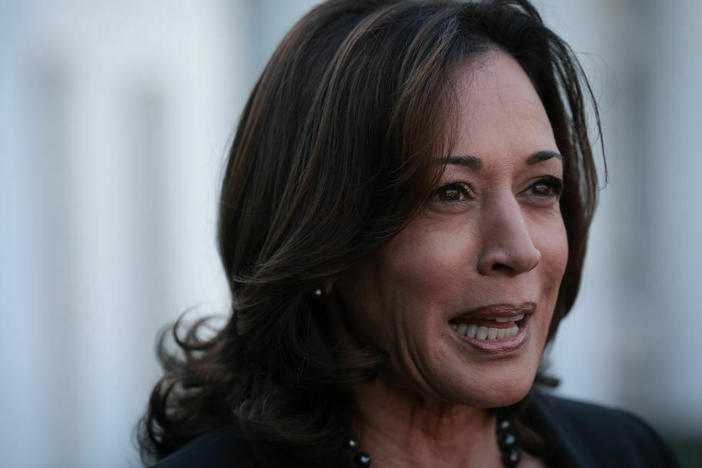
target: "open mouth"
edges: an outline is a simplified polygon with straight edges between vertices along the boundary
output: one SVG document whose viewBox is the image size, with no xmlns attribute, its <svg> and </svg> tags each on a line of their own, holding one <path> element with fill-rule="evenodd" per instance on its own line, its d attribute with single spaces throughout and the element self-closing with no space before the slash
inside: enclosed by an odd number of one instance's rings
<svg viewBox="0 0 702 468">
<path fill-rule="evenodd" d="M 482 317 L 458 318 L 452 319 L 449 323 L 450 327 L 459 335 L 474 339 L 483 340 L 496 340 L 513 337 L 518 333 L 525 320 L 525 314 L 521 313 L 510 317 Z"/>
<path fill-rule="evenodd" d="M 536 310 L 536 304 L 531 301 L 519 304 L 497 304 L 477 308 L 455 317 L 449 320 L 450 327 L 461 337 L 476 345 L 483 344 L 491 348 L 490 343 L 511 343 L 525 337 L 524 329 L 530 317 Z"/>
</svg>

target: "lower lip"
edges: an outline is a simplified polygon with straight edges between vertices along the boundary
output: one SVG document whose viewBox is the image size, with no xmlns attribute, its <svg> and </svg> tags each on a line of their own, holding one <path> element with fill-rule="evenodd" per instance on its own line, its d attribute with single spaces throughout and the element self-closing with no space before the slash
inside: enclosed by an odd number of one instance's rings
<svg viewBox="0 0 702 468">
<path fill-rule="evenodd" d="M 524 346 L 528 338 L 528 325 L 530 316 L 526 316 L 521 322 L 517 334 L 513 336 L 499 339 L 487 340 L 482 340 L 475 338 L 471 338 L 458 334 L 451 328 L 451 332 L 456 339 L 460 340 L 461 344 L 468 344 L 474 349 L 482 353 L 495 357 L 507 357 L 520 351 Z"/>
</svg>

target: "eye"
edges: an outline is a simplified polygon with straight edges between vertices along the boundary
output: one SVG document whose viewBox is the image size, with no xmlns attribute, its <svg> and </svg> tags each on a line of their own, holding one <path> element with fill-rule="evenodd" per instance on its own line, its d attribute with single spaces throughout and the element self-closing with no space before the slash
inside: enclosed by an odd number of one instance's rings
<svg viewBox="0 0 702 468">
<path fill-rule="evenodd" d="M 432 197 L 441 202 L 450 203 L 464 201 L 471 198 L 471 189 L 467 184 L 457 182 L 455 183 L 447 184 L 435 190 Z"/>
<path fill-rule="evenodd" d="M 562 192 L 562 181 L 555 177 L 545 177 L 538 180 L 527 189 L 532 195 L 543 198 L 552 197 L 559 197 Z"/>
</svg>

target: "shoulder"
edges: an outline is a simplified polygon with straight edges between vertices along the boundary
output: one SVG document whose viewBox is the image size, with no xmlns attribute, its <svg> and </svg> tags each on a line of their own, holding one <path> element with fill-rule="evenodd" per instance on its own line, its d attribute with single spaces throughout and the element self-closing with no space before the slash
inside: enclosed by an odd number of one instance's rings
<svg viewBox="0 0 702 468">
<path fill-rule="evenodd" d="M 669 447 L 655 430 L 643 420 L 629 412 L 604 406 L 567 399 L 541 393 L 534 393 L 530 399 L 533 414 L 538 423 L 557 447 L 561 457 L 570 459 L 583 461 L 583 466 L 618 467 L 675 467 L 679 466 Z M 569 466 L 579 466 L 576 462 Z"/>
<path fill-rule="evenodd" d="M 153 466 L 159 468 L 182 468 L 195 466 L 213 468 L 225 467 L 232 468 L 246 468 L 258 466 L 251 448 L 247 440 L 241 436 L 240 432 L 236 426 L 226 426 L 206 433 L 194 439 Z"/>
<path fill-rule="evenodd" d="M 284 466 L 289 468 L 345 466 L 346 456 L 340 457 L 339 450 L 322 450 L 306 447 L 292 447 L 276 442 L 261 439 L 249 434 L 238 425 L 222 427 L 208 432 L 192 440 L 155 464 L 152 468 L 189 468 L 193 467 L 212 468 L 277 468 Z M 316 452 L 321 454 L 317 458 Z"/>
</svg>

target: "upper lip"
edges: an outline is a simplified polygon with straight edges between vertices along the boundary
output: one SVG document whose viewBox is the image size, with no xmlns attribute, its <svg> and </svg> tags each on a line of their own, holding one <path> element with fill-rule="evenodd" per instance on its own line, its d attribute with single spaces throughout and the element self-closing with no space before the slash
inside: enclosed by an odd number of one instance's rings
<svg viewBox="0 0 702 468">
<path fill-rule="evenodd" d="M 521 314 L 529 315 L 535 312 L 536 308 L 536 304 L 532 302 L 517 303 L 519 304 L 509 303 L 494 304 L 473 308 L 457 316 L 453 317 L 453 320 L 464 318 L 488 318 L 506 318 L 515 317 Z"/>
</svg>

